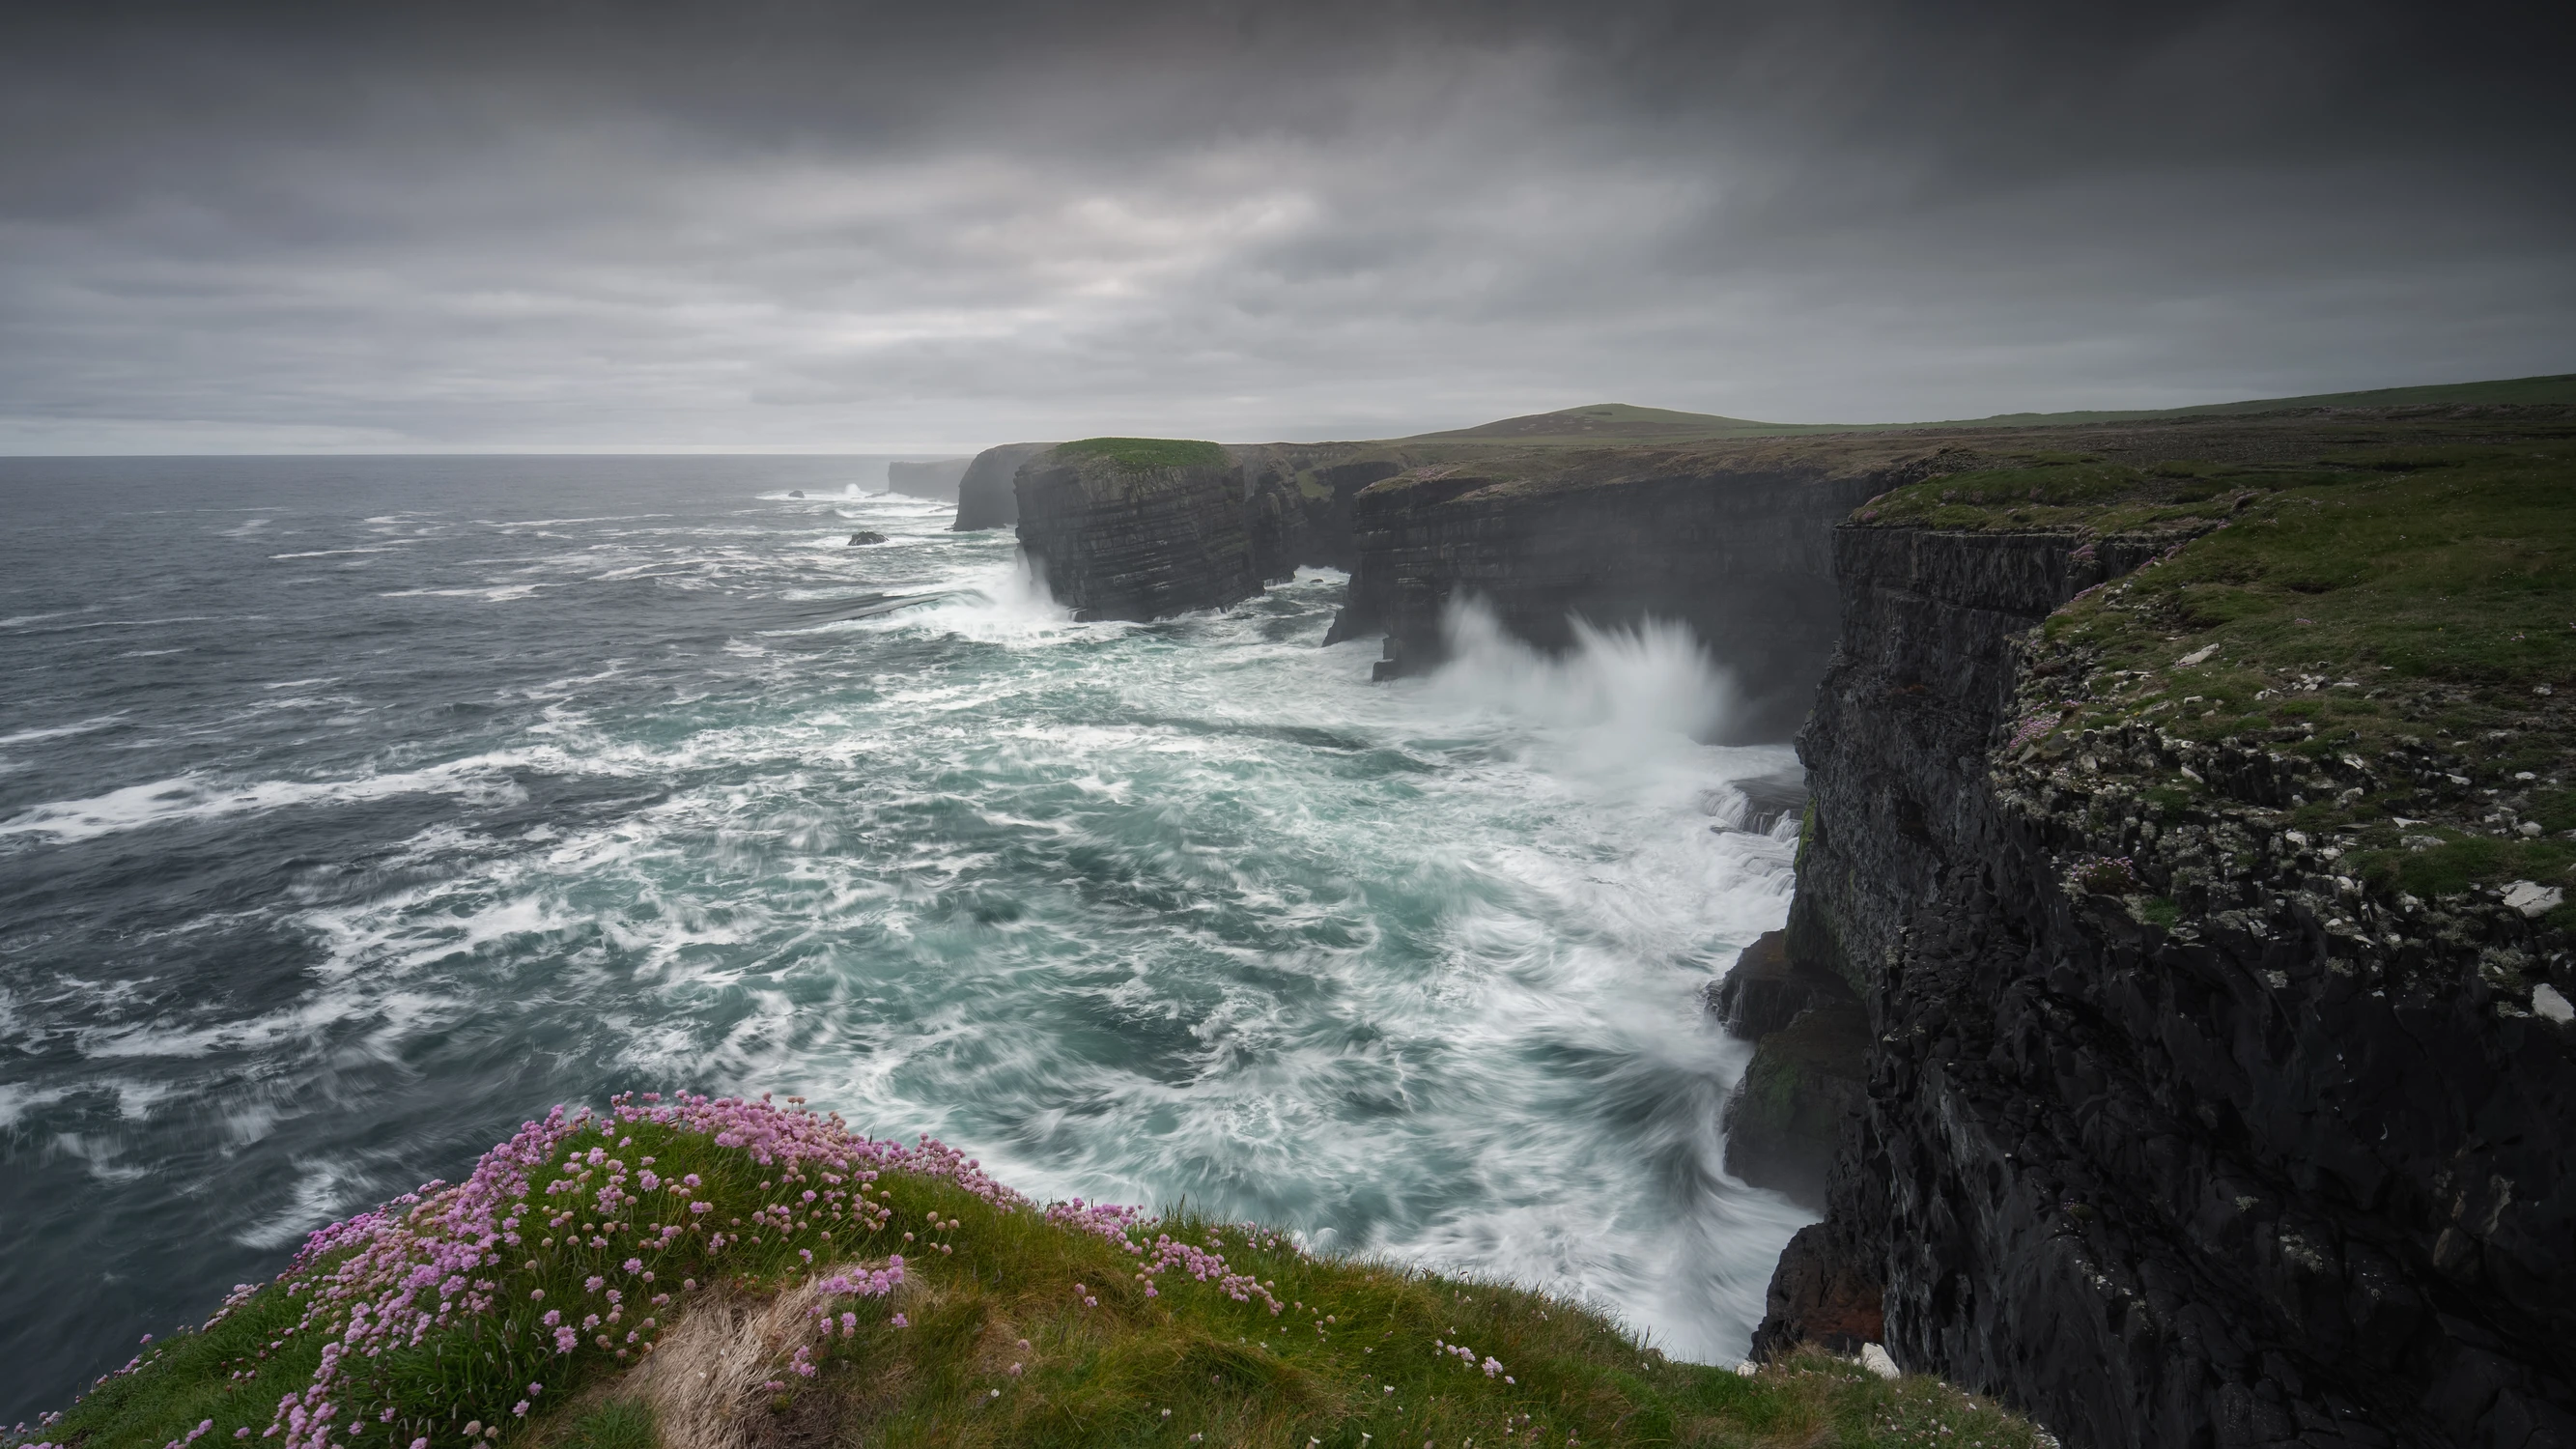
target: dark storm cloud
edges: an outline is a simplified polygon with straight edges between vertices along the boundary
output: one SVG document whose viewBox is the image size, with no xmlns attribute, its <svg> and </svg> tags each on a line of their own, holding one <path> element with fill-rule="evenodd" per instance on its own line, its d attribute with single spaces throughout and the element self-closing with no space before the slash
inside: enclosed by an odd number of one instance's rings
<svg viewBox="0 0 2576 1449">
<path fill-rule="evenodd" d="M 933 445 L 1116 429 L 1254 436 L 1386 433 L 1606 397 L 1787 419 L 1955 416 L 2013 408 L 2164 403 L 2576 368 L 2576 211 L 2565 51 L 2514 13 L 2402 6 L 1934 7 L 1896 5 L 600 6 L 66 8 L 0 47 L 0 448 Z"/>
</svg>

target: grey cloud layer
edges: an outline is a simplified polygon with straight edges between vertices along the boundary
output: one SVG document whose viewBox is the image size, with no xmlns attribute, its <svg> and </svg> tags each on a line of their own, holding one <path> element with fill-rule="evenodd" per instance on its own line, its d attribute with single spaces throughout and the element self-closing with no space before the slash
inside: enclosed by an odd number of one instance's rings
<svg viewBox="0 0 2576 1449">
<path fill-rule="evenodd" d="M 2576 249 L 2561 54 L 2509 14 L 2214 4 L 2071 26 L 2060 10 L 1893 7 L 852 7 L 96 10 L 19 37 L 0 72 L 0 449 L 575 446 L 958 447 L 997 437 L 1125 430 L 1246 437 L 1399 432 L 1603 397 L 1792 419 L 1958 416 L 2022 407 L 2136 405 L 2576 368 Z"/>
</svg>

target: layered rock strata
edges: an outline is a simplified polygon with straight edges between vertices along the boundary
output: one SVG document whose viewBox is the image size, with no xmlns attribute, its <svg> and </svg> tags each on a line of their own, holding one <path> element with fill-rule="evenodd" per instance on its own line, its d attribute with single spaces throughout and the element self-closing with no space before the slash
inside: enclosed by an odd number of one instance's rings
<svg viewBox="0 0 2576 1449">
<path fill-rule="evenodd" d="M 961 476 L 956 495 L 958 507 L 951 531 L 976 531 L 1014 526 L 1019 518 L 1015 479 L 1020 466 L 1030 458 L 1055 446 L 1047 443 L 1017 443 L 989 448 L 975 456 Z"/>
<path fill-rule="evenodd" d="M 1837 609 L 1826 541 L 1829 524 L 1871 495 L 1919 475 L 1932 449 L 1879 446 L 1861 457 L 1814 445 L 1748 447 L 1692 453 L 1642 450 L 1580 455 L 1509 456 L 1412 468 L 1358 492 L 1352 511 L 1357 564 L 1349 600 L 1330 641 L 1384 634 L 1380 679 L 1427 670 L 1445 658 L 1444 623 L 1453 604 L 1481 599 L 1510 633 L 1545 648 L 1570 647 L 1578 619 L 1604 627 L 1630 626 L 1650 617 L 1687 623 L 1732 675 L 1744 698 L 1729 733 L 1742 739 L 1780 739 L 1793 729 L 1833 647 Z"/>
<path fill-rule="evenodd" d="M 2076 592 L 2161 550 L 2159 537 L 2082 553 L 2064 537 L 1845 527 L 1834 534 L 1843 637 L 1800 742 L 1817 801 L 1787 943 L 1799 963 L 1832 967 L 1860 992 L 1870 1020 L 1864 1104 L 1845 1122 L 1824 1222 L 1799 1234 L 1782 1260 L 1757 1346 L 1854 1340 L 1875 1325 L 1898 1362 L 2015 1400 L 2073 1445 L 2570 1445 L 2576 1436 L 2576 1027 L 2563 1020 L 2576 954 L 2526 899 L 2379 900 L 2272 809 L 2369 761 L 2309 765 L 2243 743 L 2194 744 L 2142 724 L 2054 743 L 2008 737 L 2062 661 L 2039 658 L 2025 631 Z M 2218 797 L 2178 818 L 2147 808 L 2137 783 L 2189 771 Z"/>
<path fill-rule="evenodd" d="M 1019 541 L 1058 601 L 1075 609 L 1077 619 L 1149 620 L 1201 609 L 1224 607 L 1261 592 L 1263 581 L 1247 523 L 1241 471 L 1209 444 L 1211 460 L 1172 466 L 1140 466 L 1107 453 L 1081 452 L 1069 445 L 1034 455 L 1016 473 Z"/>
</svg>

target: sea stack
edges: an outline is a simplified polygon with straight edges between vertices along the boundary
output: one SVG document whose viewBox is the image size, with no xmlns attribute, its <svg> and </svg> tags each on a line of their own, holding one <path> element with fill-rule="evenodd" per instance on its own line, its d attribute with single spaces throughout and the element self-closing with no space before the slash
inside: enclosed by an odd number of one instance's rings
<svg viewBox="0 0 2576 1449">
<path fill-rule="evenodd" d="M 1201 609 L 1225 607 L 1262 591 L 1246 524 L 1241 473 L 1221 446 L 1207 441 L 1099 438 L 1059 445 L 1022 463 L 1015 480 L 1020 545 L 1037 561 L 1054 596 L 1084 619 L 1150 620 Z"/>
</svg>

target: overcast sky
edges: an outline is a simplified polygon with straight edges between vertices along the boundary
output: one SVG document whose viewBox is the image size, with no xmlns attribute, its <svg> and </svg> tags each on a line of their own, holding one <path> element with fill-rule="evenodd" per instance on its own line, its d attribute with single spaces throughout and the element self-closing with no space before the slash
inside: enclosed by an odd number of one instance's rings
<svg viewBox="0 0 2576 1449">
<path fill-rule="evenodd" d="M 2130 407 L 2576 370 L 2576 70 L 2529 11 L 2426 5 L 1671 5 L 759 3 L 262 6 L 235 1 L 158 9 L 82 2 L 0 32 L 0 452 L 652 447 L 931 450 L 1118 431 L 1254 439 L 1392 435 L 1604 399 L 1790 421 L 1933 419 L 2027 409 Z"/>
</svg>

